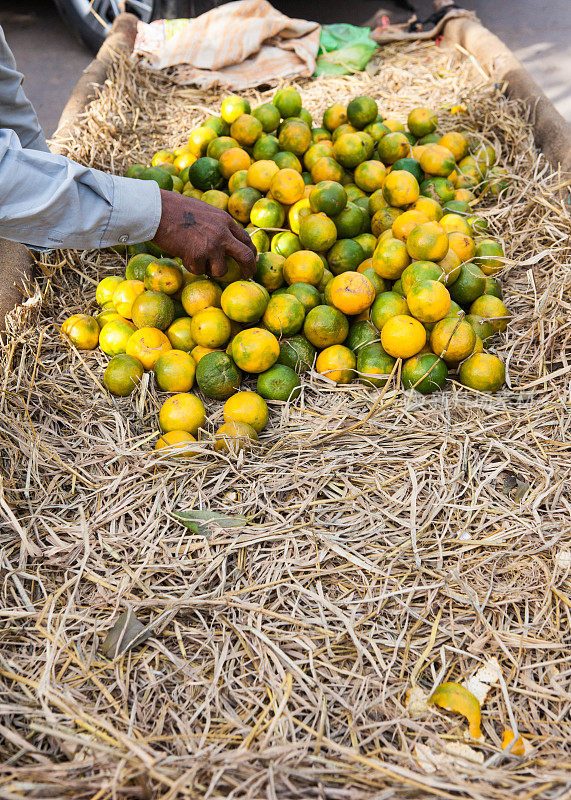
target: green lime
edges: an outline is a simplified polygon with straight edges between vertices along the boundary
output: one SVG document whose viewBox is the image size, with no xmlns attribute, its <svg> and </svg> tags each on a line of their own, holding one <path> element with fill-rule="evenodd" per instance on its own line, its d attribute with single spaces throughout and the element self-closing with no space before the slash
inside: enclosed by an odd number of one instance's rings
<svg viewBox="0 0 571 800">
<path fill-rule="evenodd" d="M 295 400 L 299 395 L 301 391 L 301 382 L 297 373 L 290 367 L 283 364 L 275 364 L 274 366 L 259 375 L 257 381 L 257 391 L 265 400 L 276 400 L 286 402 L 290 400 Z"/>
<path fill-rule="evenodd" d="M 225 400 L 237 391 L 241 383 L 242 375 L 232 359 L 225 352 L 215 351 L 202 356 L 196 368 L 196 380 L 200 389 L 207 397 L 220 400 Z"/>
<path fill-rule="evenodd" d="M 290 294 L 297 298 L 304 308 L 306 314 L 313 308 L 320 304 L 321 300 L 321 296 L 319 290 L 314 286 L 307 283 L 298 282 L 292 284 L 284 289 L 285 293 Z"/>
<path fill-rule="evenodd" d="M 448 376 L 448 370 L 444 361 L 436 355 L 432 353 L 422 353 L 406 360 L 404 363 L 402 371 L 402 380 L 403 386 L 407 389 L 414 387 L 417 391 L 423 394 L 429 394 L 443 388 Z"/>
<path fill-rule="evenodd" d="M 137 163 L 136 164 L 130 165 L 124 173 L 125 177 L 138 179 L 146 168 L 144 164 Z"/>
<path fill-rule="evenodd" d="M 373 324 L 367 320 L 361 320 L 354 323 L 350 326 L 348 335 L 344 345 L 356 353 L 363 346 L 380 340 L 379 333 Z"/>
<path fill-rule="evenodd" d="M 308 371 L 312 367 L 317 351 L 309 341 L 302 335 L 297 335 L 288 339 L 283 339 L 280 343 L 280 354 L 278 358 L 278 364 L 286 366 L 297 373 L 301 374 Z"/>
<path fill-rule="evenodd" d="M 415 177 L 419 185 L 424 181 L 424 172 L 420 164 L 416 159 L 407 157 L 397 160 L 392 167 L 392 171 L 407 171 Z"/>
<path fill-rule="evenodd" d="M 392 370 L 395 363 L 396 359 L 386 353 L 380 342 L 364 344 L 357 352 L 357 372 L 359 380 L 367 385 L 371 385 L 375 387 L 381 387 L 385 385 Z"/>
<path fill-rule="evenodd" d="M 470 263 L 464 263 L 461 267 L 459 276 L 449 289 L 450 293 L 452 299 L 462 306 L 470 305 L 471 303 L 485 292 L 486 284 L 486 277 L 482 271 L 476 264 Z"/>
<path fill-rule="evenodd" d="M 172 190 L 173 186 L 173 182 L 172 177 L 168 171 L 158 166 L 150 167 L 145 169 L 140 173 L 139 178 L 143 180 L 153 180 L 158 183 L 159 187 L 164 190 Z"/>
<path fill-rule="evenodd" d="M 223 182 L 223 178 L 219 171 L 218 160 L 208 157 L 202 157 L 193 163 L 189 171 L 189 177 L 190 181 L 195 188 L 203 191 L 219 188 Z"/>
</svg>

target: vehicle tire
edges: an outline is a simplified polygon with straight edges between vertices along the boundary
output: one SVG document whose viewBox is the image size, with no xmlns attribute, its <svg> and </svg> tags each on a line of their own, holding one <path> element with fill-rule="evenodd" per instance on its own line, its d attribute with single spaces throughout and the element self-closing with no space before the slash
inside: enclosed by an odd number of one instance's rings
<svg viewBox="0 0 571 800">
<path fill-rule="evenodd" d="M 54 0 L 61 17 L 76 35 L 93 53 L 97 53 L 106 37 L 117 14 L 117 8 L 122 4 L 115 0 Z M 125 5 L 126 11 L 134 14 L 143 21 L 149 22 L 153 19 L 195 17 L 219 4 L 219 0 L 126 0 Z"/>
</svg>

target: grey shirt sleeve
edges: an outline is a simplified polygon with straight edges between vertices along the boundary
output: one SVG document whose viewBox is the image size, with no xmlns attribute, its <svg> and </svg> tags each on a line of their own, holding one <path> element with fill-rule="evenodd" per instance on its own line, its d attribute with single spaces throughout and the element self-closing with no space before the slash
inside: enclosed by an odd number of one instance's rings
<svg viewBox="0 0 571 800">
<path fill-rule="evenodd" d="M 135 243 L 152 239 L 160 222 L 161 208 L 160 189 L 154 181 L 143 181 L 114 176 L 81 165 L 67 158 L 50 153 L 33 108 L 22 90 L 22 75 L 17 71 L 14 59 L 0 27 L 0 236 L 40 248 L 100 248 L 119 243 Z"/>
</svg>

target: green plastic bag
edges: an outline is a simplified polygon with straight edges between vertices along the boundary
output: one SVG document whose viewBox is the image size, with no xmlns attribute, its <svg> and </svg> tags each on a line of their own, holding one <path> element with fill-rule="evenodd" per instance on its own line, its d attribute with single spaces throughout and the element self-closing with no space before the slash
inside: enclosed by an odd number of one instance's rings
<svg viewBox="0 0 571 800">
<path fill-rule="evenodd" d="M 326 75 L 331 76 L 350 74 L 362 71 L 366 66 L 377 48 L 377 44 L 370 38 L 370 28 L 354 26 L 345 23 L 325 25 L 321 29 L 320 43 L 314 76 Z"/>
</svg>

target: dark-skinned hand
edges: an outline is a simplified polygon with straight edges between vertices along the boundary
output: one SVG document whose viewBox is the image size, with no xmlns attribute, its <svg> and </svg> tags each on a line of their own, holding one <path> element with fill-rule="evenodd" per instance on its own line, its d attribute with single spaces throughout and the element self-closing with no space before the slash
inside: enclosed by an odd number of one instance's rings
<svg viewBox="0 0 571 800">
<path fill-rule="evenodd" d="M 194 274 L 208 274 L 215 278 L 223 276 L 227 271 L 226 256 L 230 256 L 237 261 L 245 278 L 253 277 L 256 267 L 257 251 L 249 236 L 228 213 L 202 201 L 169 191 L 161 190 L 162 211 L 159 225 L 152 242 L 171 255 L 182 259 L 184 265 Z"/>
</svg>

